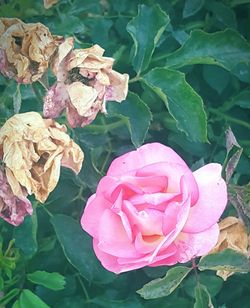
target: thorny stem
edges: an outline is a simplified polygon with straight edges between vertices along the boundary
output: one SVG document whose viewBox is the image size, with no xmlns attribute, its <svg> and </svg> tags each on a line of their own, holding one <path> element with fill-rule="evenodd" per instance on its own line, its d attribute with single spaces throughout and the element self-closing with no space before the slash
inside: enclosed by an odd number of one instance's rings
<svg viewBox="0 0 250 308">
<path fill-rule="evenodd" d="M 85 130 L 89 130 L 97 132 L 102 132 L 107 133 L 109 131 L 117 128 L 124 125 L 125 124 L 125 120 L 123 119 L 120 120 L 114 123 L 103 125 L 96 125 L 92 124 L 91 126 L 87 126 L 86 125 Z"/>
</svg>

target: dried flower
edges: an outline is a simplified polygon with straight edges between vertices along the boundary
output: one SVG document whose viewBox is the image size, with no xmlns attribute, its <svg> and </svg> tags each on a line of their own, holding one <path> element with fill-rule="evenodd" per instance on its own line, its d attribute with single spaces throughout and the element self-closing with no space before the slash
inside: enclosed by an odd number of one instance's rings
<svg viewBox="0 0 250 308">
<path fill-rule="evenodd" d="M 86 49 L 73 49 L 73 38 L 68 38 L 59 46 L 58 53 L 52 64 L 52 69 L 57 78 L 57 82 L 52 86 L 44 100 L 44 117 L 58 117 L 62 111 L 66 108 L 68 122 L 72 127 L 83 126 L 87 125 L 93 121 L 99 111 L 106 113 L 106 101 L 114 100 L 120 102 L 126 98 L 128 87 L 128 75 L 119 73 L 112 70 L 114 58 L 103 57 L 104 50 L 100 46 L 96 45 Z"/>
<path fill-rule="evenodd" d="M 62 37 L 52 36 L 47 27 L 40 23 L 31 23 L 27 24 L 16 18 L 0 18 L 0 72 L 7 77 L 16 79 L 17 82 L 22 83 L 31 83 L 39 79 L 47 69 L 52 56 L 53 55 L 62 39 Z"/>
<path fill-rule="evenodd" d="M 44 0 L 44 5 L 45 9 L 48 9 L 58 2 L 58 0 Z"/>
<path fill-rule="evenodd" d="M 222 220 L 219 224 L 220 229 L 220 233 L 218 241 L 216 245 L 210 253 L 215 253 L 223 250 L 229 248 L 249 256 L 250 251 L 249 242 L 249 235 L 247 234 L 247 230 L 245 226 L 242 221 L 235 217 L 230 216 Z M 221 277 L 225 280 L 230 276 L 234 274 L 234 272 L 225 270 L 218 270 L 217 275 Z"/>
<path fill-rule="evenodd" d="M 6 176 L 14 194 L 18 197 L 23 196 L 22 191 L 23 186 L 27 189 L 28 194 L 34 193 L 36 199 L 44 203 L 49 194 L 56 186 L 59 179 L 61 165 L 71 169 L 76 173 L 80 171 L 82 164 L 84 155 L 80 148 L 66 133 L 66 127 L 57 123 L 50 119 L 44 120 L 37 112 L 26 112 L 28 113 L 18 114 L 8 119 L 0 130 L 0 156 L 2 152 L 2 159 L 6 167 Z"/>
<path fill-rule="evenodd" d="M 31 202 L 26 198 L 27 194 L 26 190 L 22 187 L 22 194 L 24 195 L 19 197 L 19 198 L 14 195 L 8 182 L 5 174 L 1 167 L 0 170 L 0 188 L 1 186 L 0 193 L 0 217 L 2 218 L 11 224 L 15 225 L 16 226 L 20 225 L 23 221 L 25 216 L 28 215 L 32 215 L 33 210 L 32 207 Z"/>
</svg>

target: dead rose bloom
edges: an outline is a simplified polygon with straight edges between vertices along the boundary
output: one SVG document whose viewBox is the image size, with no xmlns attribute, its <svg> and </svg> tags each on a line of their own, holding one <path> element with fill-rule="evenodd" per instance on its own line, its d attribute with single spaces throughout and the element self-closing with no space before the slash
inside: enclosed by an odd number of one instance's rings
<svg viewBox="0 0 250 308">
<path fill-rule="evenodd" d="M 106 101 L 115 101 L 120 102 L 126 98 L 128 89 L 128 82 L 129 76 L 126 74 L 121 74 L 111 69 L 114 62 L 114 58 L 103 57 L 104 50 L 98 44 L 86 49 L 73 49 L 73 38 L 68 38 L 59 46 L 57 55 L 52 63 L 52 69 L 58 80 L 49 90 L 44 100 L 44 116 L 50 118 L 57 118 L 65 108 L 66 110 L 68 121 L 71 127 L 83 126 L 87 125 L 93 121 L 99 111 L 106 113 Z"/>
<path fill-rule="evenodd" d="M 0 167 L 0 188 L 1 186 L 0 193 L 0 217 L 7 221 L 7 222 L 16 226 L 20 225 L 23 221 L 25 216 L 28 215 L 32 215 L 33 210 L 32 207 L 31 202 L 26 198 L 27 194 L 26 190 L 22 187 L 22 192 L 23 196 L 19 197 L 19 198 L 14 195 L 8 182 L 5 174 L 3 170 L 4 169 Z"/>
<path fill-rule="evenodd" d="M 17 114 L 7 120 L 0 130 L 0 159 L 2 159 L 5 165 L 7 179 L 15 196 L 19 197 L 23 197 L 23 187 L 27 190 L 28 194 L 34 193 L 36 199 L 43 203 L 47 198 L 49 194 L 56 186 L 58 182 L 60 174 L 60 167 L 61 165 L 71 169 L 76 173 L 80 171 L 83 161 L 84 155 L 80 147 L 67 135 L 65 126 L 57 123 L 51 119 L 43 119 L 37 112 L 29 112 L 21 114 Z"/>
<path fill-rule="evenodd" d="M 39 79 L 47 69 L 52 56 L 55 52 L 60 42 L 62 42 L 62 38 L 57 36 L 52 36 L 47 27 L 40 23 L 29 23 L 27 24 L 16 18 L 0 18 L 0 72 L 5 76 L 9 78 L 13 78 L 20 83 L 31 83 Z"/>
<path fill-rule="evenodd" d="M 215 253 L 223 250 L 229 248 L 244 254 L 249 257 L 250 253 L 250 244 L 249 242 L 250 238 L 248 234 L 247 235 L 247 230 L 245 226 L 241 220 L 235 217 L 230 216 L 222 220 L 219 224 L 220 229 L 220 233 L 218 241 L 216 245 L 210 253 Z M 225 280 L 230 276 L 234 274 L 234 272 L 226 270 L 218 270 L 216 274 Z"/>
</svg>

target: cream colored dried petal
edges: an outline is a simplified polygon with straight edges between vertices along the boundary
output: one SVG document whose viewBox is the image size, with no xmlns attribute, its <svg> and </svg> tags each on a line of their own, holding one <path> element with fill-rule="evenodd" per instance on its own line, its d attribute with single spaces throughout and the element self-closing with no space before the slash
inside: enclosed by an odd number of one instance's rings
<svg viewBox="0 0 250 308">
<path fill-rule="evenodd" d="M 69 96 L 71 100 L 72 105 L 76 108 L 77 111 L 80 116 L 84 116 L 86 112 L 90 109 L 96 99 L 98 95 L 98 92 L 92 87 L 87 86 L 83 84 L 80 82 L 75 82 L 67 86 L 67 90 L 69 94 Z"/>
<path fill-rule="evenodd" d="M 1 35 L 11 26 L 15 24 L 22 23 L 22 21 L 16 18 L 0 18 L 0 35 Z"/>
<path fill-rule="evenodd" d="M 83 160 L 83 154 L 79 146 L 74 143 L 66 133 L 66 127 L 57 123 L 50 119 L 44 120 L 38 113 L 32 112 L 22 114 L 18 114 L 9 119 L 0 130 L 0 146 L 3 152 L 3 160 L 7 170 L 6 175 L 14 194 L 19 197 L 22 192 L 22 187 L 26 188 L 29 194 L 33 193 L 39 202 L 44 202 L 47 198 L 49 194 L 55 187 L 58 181 L 60 173 L 60 166 L 63 165 L 72 169 L 77 173 L 80 171 Z"/>
<path fill-rule="evenodd" d="M 58 0 L 44 0 L 44 8 L 47 9 L 48 9 L 58 2 Z"/>
<path fill-rule="evenodd" d="M 26 83 L 30 83 L 40 78 L 48 68 L 49 61 L 55 52 L 59 43 L 63 39 L 56 36 L 54 37 L 50 34 L 49 29 L 40 23 L 34 23 L 26 24 L 19 20 L 7 21 L 5 19 L 1 19 L 0 27 L 0 31 L 4 31 L 0 37 L 0 48 L 5 51 L 8 62 L 7 66 L 9 71 L 4 70 L 6 76 L 14 76 L 18 82 Z"/>
<path fill-rule="evenodd" d="M 51 66 L 53 71 L 55 75 L 57 75 L 59 70 L 59 67 L 62 63 L 65 58 L 73 48 L 74 42 L 73 36 L 68 38 L 66 38 L 64 42 L 62 42 L 59 46 L 56 54 L 52 62 Z"/>
<path fill-rule="evenodd" d="M 127 74 L 121 74 L 115 71 L 111 71 L 109 74 L 110 85 L 107 90 L 105 98 L 107 100 L 113 100 L 119 102 L 123 101 L 126 97 L 128 92 L 128 85 L 129 75 Z"/>
<path fill-rule="evenodd" d="M 229 248 L 244 254 L 248 256 L 249 254 L 249 236 L 246 228 L 242 221 L 235 217 L 227 217 L 219 223 L 220 233 L 218 241 L 216 245 L 209 253 L 215 253 L 223 250 Z M 224 270 L 217 271 L 217 275 L 221 277 L 225 280 L 230 276 L 235 273 L 230 271 Z"/>
</svg>

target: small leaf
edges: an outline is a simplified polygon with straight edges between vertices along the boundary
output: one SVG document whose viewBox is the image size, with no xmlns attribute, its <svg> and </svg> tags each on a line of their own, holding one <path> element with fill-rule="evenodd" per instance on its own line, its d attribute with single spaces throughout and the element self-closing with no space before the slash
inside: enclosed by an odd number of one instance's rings
<svg viewBox="0 0 250 308">
<path fill-rule="evenodd" d="M 14 231 L 15 245 L 16 247 L 21 249 L 24 254 L 27 258 L 31 258 L 37 251 L 38 247 L 37 240 L 37 218 L 35 209 L 33 209 L 33 213 L 32 216 L 26 216 L 24 221 L 23 224 L 15 228 Z"/>
<path fill-rule="evenodd" d="M 16 89 L 16 91 L 13 96 L 13 103 L 14 113 L 19 113 L 21 107 L 22 99 L 20 89 L 20 84 L 17 84 Z"/>
<path fill-rule="evenodd" d="M 173 292 L 180 284 L 192 269 L 187 267 L 182 266 L 179 266 L 169 269 L 165 277 L 156 279 L 144 285 L 143 288 L 137 291 L 144 299 L 153 299 L 161 297 L 167 296 Z"/>
<path fill-rule="evenodd" d="M 202 64 L 208 64 L 220 66 L 231 72 L 238 77 L 241 81 L 250 82 L 250 75 L 249 71 L 250 63 L 250 44 L 237 32 L 231 29 L 227 29 L 223 31 L 212 33 L 207 33 L 201 30 L 194 30 L 191 34 L 189 39 L 176 51 L 168 56 L 166 63 L 168 67 L 180 68 L 187 65 Z"/>
<path fill-rule="evenodd" d="M 65 285 L 65 277 L 60 274 L 56 272 L 51 273 L 44 271 L 37 271 L 26 275 L 28 276 L 27 277 L 27 279 L 33 283 L 36 284 L 41 285 L 49 289 L 56 290 L 60 290 L 64 289 Z"/>
<path fill-rule="evenodd" d="M 110 116 L 118 116 L 126 119 L 126 123 L 130 132 L 131 136 L 131 140 L 135 147 L 139 147 L 143 143 L 147 133 L 152 117 L 151 113 L 147 105 L 141 100 L 139 96 L 131 92 L 130 91 L 125 101 L 120 104 L 114 103 L 108 103 L 108 112 Z"/>
<path fill-rule="evenodd" d="M 211 298 L 209 293 L 205 285 L 198 284 L 195 289 L 195 301 L 194 308 L 212 308 L 214 307 L 211 301 Z"/>
<path fill-rule="evenodd" d="M 15 288 L 13 289 L 9 292 L 5 294 L 5 295 L 0 298 L 0 303 L 1 307 L 3 307 L 16 297 L 19 294 L 20 290 L 20 289 Z"/>
<path fill-rule="evenodd" d="M 195 15 L 203 6 L 205 2 L 205 0 L 186 0 L 185 3 L 183 11 L 183 18 L 186 18 Z"/>
<path fill-rule="evenodd" d="M 115 275 L 105 270 L 101 265 L 97 259 L 93 251 L 92 242 L 91 238 L 84 232 L 79 223 L 70 217 L 63 215 L 59 214 L 55 215 L 51 218 L 51 222 L 55 230 L 58 239 L 61 245 L 65 255 L 68 260 L 79 272 L 84 278 L 90 282 L 103 283 L 103 284 L 112 282 L 115 278 Z"/>
<path fill-rule="evenodd" d="M 24 289 L 22 292 L 18 301 L 20 303 L 18 303 L 20 308 L 26 308 L 30 307 L 30 308 L 34 307 L 39 308 L 50 308 L 49 306 L 36 295 L 34 293 L 27 289 Z"/>
<path fill-rule="evenodd" d="M 247 257 L 247 256 L 241 253 L 235 251 L 231 249 L 226 249 L 222 251 L 217 253 L 210 254 L 206 256 L 201 259 L 198 265 L 199 270 L 203 271 L 204 270 L 224 270 L 236 272 L 249 272 L 250 270 L 250 261 Z"/>
<path fill-rule="evenodd" d="M 131 20 L 127 25 L 127 30 L 132 37 L 134 44 L 134 49 L 133 66 L 138 75 L 147 68 L 150 62 L 153 53 L 157 43 L 166 27 L 170 21 L 169 16 L 157 5 L 152 6 L 148 7 L 144 5 L 140 5 L 138 11 L 138 15 Z"/>
<path fill-rule="evenodd" d="M 151 87 L 164 101 L 170 113 L 177 122 L 177 125 L 180 130 L 185 132 L 188 137 L 194 141 L 207 142 L 207 128 L 206 115 L 205 113 L 202 99 L 186 81 L 184 74 L 178 71 L 167 69 L 169 68 L 155 68 L 145 75 L 144 78 L 149 87 Z"/>
<path fill-rule="evenodd" d="M 237 28 L 237 23 L 235 14 L 233 10 L 232 10 L 227 6 L 217 1 L 206 2 L 206 8 L 212 12 L 216 18 L 224 27 L 233 28 Z"/>
</svg>

